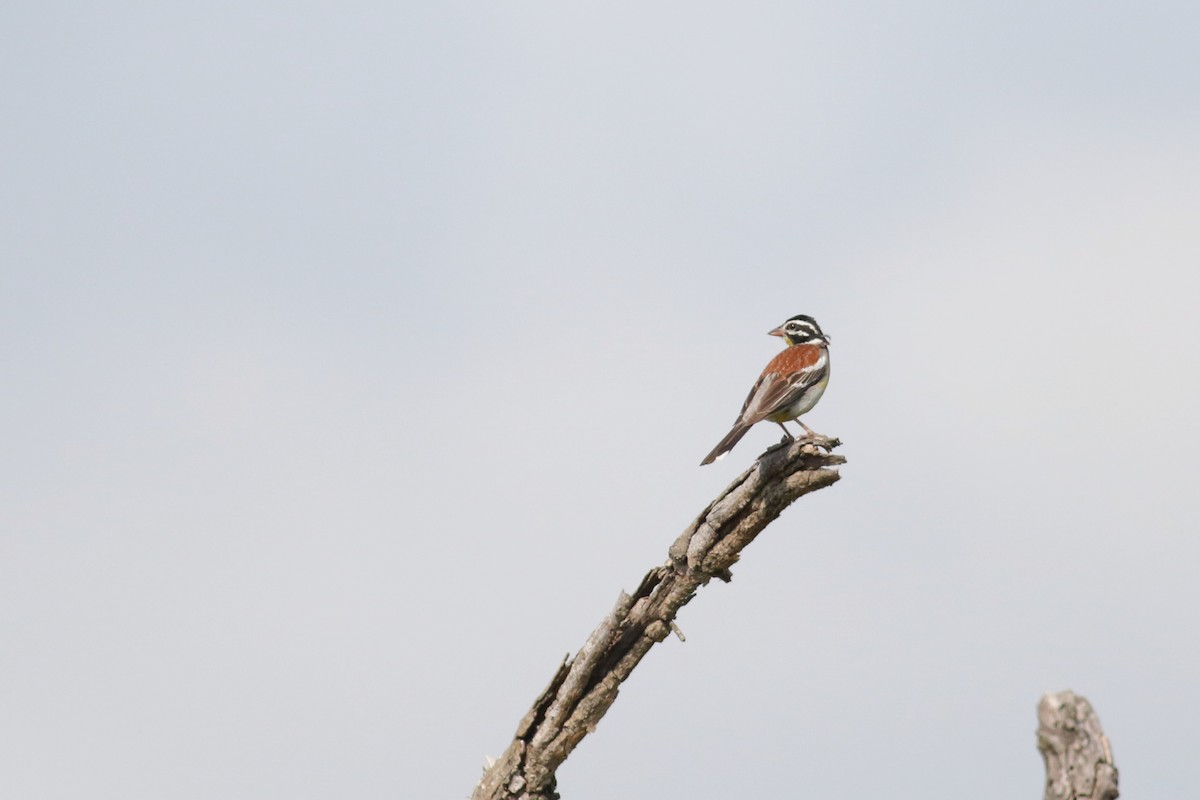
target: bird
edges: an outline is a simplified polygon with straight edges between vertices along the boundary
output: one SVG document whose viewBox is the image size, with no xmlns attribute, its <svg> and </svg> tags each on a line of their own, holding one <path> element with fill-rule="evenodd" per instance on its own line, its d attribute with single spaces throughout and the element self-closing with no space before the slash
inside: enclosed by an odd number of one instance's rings
<svg viewBox="0 0 1200 800">
<path fill-rule="evenodd" d="M 796 439 L 783 423 L 794 419 L 810 436 L 817 435 L 798 418 L 812 409 L 824 393 L 830 377 L 829 338 L 812 316 L 801 314 L 792 317 L 768 333 L 783 338 L 787 346 L 768 363 L 751 389 L 731 430 L 701 462 L 701 466 L 712 463 L 728 453 L 755 423 L 765 420 L 774 422 L 784 429 L 786 444 Z"/>
</svg>

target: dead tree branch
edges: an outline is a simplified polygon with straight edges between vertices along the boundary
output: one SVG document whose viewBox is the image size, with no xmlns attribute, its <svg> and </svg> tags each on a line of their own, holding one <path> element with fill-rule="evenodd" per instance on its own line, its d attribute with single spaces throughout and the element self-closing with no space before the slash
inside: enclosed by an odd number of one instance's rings
<svg viewBox="0 0 1200 800">
<path fill-rule="evenodd" d="M 1102 730 L 1097 716 L 1087 700 L 1069 691 L 1044 695 L 1038 705 L 1039 726 L 1037 732 L 1038 748 L 1044 758 L 1046 770 L 1045 800 L 1115 800 L 1118 796 L 1118 772 L 1113 759 L 1110 744 Z"/>
<path fill-rule="evenodd" d="M 564 660 L 553 679 L 519 723 L 513 740 L 502 756 L 486 768 L 471 800 L 557 800 L 555 772 L 585 735 L 592 731 L 616 698 L 620 686 L 653 645 L 664 640 L 673 629 L 675 616 L 712 577 L 728 581 L 742 550 L 791 503 L 804 494 L 829 486 L 841 477 L 835 468 L 846 459 L 828 452 L 840 442 L 818 436 L 768 450 L 714 500 L 672 544 L 666 564 L 649 570 L 632 596 L 622 591 L 612 612 L 596 628 L 575 656 Z"/>
</svg>

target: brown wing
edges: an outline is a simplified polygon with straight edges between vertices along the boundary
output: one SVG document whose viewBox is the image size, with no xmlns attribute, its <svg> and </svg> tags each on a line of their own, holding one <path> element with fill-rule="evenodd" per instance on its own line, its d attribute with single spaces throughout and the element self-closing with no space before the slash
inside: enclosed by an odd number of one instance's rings
<svg viewBox="0 0 1200 800">
<path fill-rule="evenodd" d="M 795 402 L 808 387 L 820 381 L 825 374 L 828 362 L 823 347 L 819 345 L 803 344 L 790 347 L 777 354 L 767 366 L 747 397 L 738 421 L 750 425 L 755 424 Z"/>
</svg>

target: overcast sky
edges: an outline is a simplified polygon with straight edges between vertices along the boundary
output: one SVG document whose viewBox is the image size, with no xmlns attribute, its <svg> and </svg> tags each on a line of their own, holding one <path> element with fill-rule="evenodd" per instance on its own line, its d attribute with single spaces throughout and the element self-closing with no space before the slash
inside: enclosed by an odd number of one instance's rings
<svg viewBox="0 0 1200 800">
<path fill-rule="evenodd" d="M 0 8 L 0 525 L 0 796 L 33 800 L 463 798 L 558 666 L 721 488 L 779 436 L 757 427 L 717 466 L 696 466 L 729 427 L 752 381 L 779 344 L 765 332 L 794 313 L 813 314 L 832 337 L 833 381 L 807 424 L 844 440 L 843 481 L 794 505 L 744 555 L 731 584 L 708 586 L 678 619 L 688 641 L 667 640 L 644 660 L 603 722 L 558 773 L 563 798 L 847 797 L 1040 798 L 1034 707 L 1042 692 L 1070 688 L 1091 698 L 1112 741 L 1126 797 L 1187 797 L 1200 783 L 1194 720 L 1200 706 L 1196 315 L 1200 236 L 1200 5 L 1182 2 L 666 3 L 9 3 Z"/>
</svg>

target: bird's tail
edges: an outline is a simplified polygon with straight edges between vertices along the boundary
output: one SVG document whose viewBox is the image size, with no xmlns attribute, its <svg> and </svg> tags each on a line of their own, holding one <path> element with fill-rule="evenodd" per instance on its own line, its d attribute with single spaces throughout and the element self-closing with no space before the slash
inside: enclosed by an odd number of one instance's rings
<svg viewBox="0 0 1200 800">
<path fill-rule="evenodd" d="M 701 463 L 702 466 L 706 465 L 718 460 L 731 450 L 735 446 L 751 427 L 739 421 L 706 457 Z"/>
</svg>

